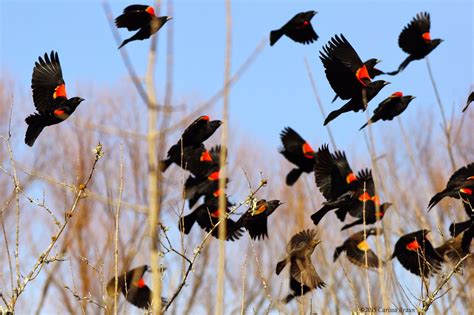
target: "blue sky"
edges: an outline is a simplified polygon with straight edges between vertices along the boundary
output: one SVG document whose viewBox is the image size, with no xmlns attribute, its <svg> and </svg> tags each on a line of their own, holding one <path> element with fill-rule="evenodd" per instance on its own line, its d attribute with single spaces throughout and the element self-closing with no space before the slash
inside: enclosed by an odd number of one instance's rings
<svg viewBox="0 0 474 315">
<path fill-rule="evenodd" d="M 322 123 L 323 119 L 315 102 L 305 68 L 304 57 L 310 62 L 319 92 L 327 112 L 343 105 L 342 100 L 330 105 L 333 93 L 325 77 L 318 55 L 321 48 L 333 35 L 343 33 L 364 60 L 375 57 L 383 61 L 379 66 L 382 70 L 393 71 L 406 56 L 398 46 L 397 39 L 402 28 L 420 11 L 430 11 L 432 23 L 431 38 L 444 38 L 444 42 L 429 56 L 445 106 L 461 106 L 473 80 L 473 5 L 471 1 L 428 1 L 335 1 L 254 1 L 234 0 L 233 5 L 233 40 L 232 63 L 234 71 L 245 60 L 262 38 L 267 38 L 269 31 L 279 27 L 298 12 L 313 9 L 319 12 L 313 19 L 313 25 L 320 38 L 313 45 L 299 45 L 284 37 L 273 47 L 267 46 L 250 69 L 231 92 L 231 127 L 237 127 L 242 135 L 251 136 L 255 143 L 263 141 L 272 147 L 279 144 L 278 134 L 284 126 L 290 125 L 317 146 L 328 138 Z M 32 68 L 37 57 L 53 49 L 59 52 L 69 96 L 75 95 L 75 87 L 82 84 L 109 87 L 128 75 L 121 60 L 103 11 L 101 1 L 19 1 L 1 0 L 1 70 L 14 78 L 22 92 L 29 92 Z M 223 78 L 225 31 L 225 7 L 222 1 L 206 1 L 176 0 L 172 22 L 175 29 L 175 100 L 188 99 L 190 106 L 208 98 L 221 86 Z M 416 61 L 397 77 L 380 77 L 391 82 L 370 105 L 370 112 L 382 100 L 394 91 L 402 91 L 417 97 L 403 115 L 404 119 L 412 119 L 419 109 L 437 106 L 424 61 Z M 330 124 L 335 133 L 337 143 L 342 148 L 363 140 L 363 133 L 356 131 L 366 118 L 365 114 L 348 113 Z M 139 73 L 144 73 L 149 41 L 131 42 L 126 46 Z M 157 85 L 162 91 L 164 72 L 164 59 L 162 55 L 157 65 Z M 132 1 L 112 1 L 112 9 L 116 17 Z M 159 51 L 164 52 L 165 32 L 160 31 Z M 102 105 L 84 102 L 79 111 Z M 388 128 L 391 123 L 381 123 L 376 129 Z M 122 38 L 132 36 L 125 30 L 120 30 Z M 164 3 L 163 12 L 168 11 Z"/>
<path fill-rule="evenodd" d="M 319 11 L 311 23 L 320 37 L 313 45 L 299 45 L 284 37 L 273 47 L 267 46 L 252 66 L 231 92 L 231 128 L 238 129 L 237 137 L 276 148 L 280 144 L 279 133 L 284 126 L 292 126 L 316 147 L 329 140 L 306 73 L 304 58 L 309 61 L 322 100 L 328 112 L 341 106 L 343 102 L 330 103 L 334 94 L 327 81 L 318 57 L 320 49 L 333 35 L 343 33 L 364 60 L 375 57 L 384 61 L 378 66 L 383 70 L 390 71 L 396 69 L 406 56 L 398 46 L 398 36 L 403 27 L 420 11 L 430 11 L 432 24 L 431 30 L 432 38 L 441 38 L 445 40 L 429 57 L 446 110 L 449 114 L 452 105 L 456 107 L 455 115 L 459 116 L 467 95 L 473 84 L 473 43 L 474 33 L 472 1 L 439 1 L 435 0 L 377 1 L 329 1 L 233 0 L 233 39 L 232 66 L 235 71 L 263 38 L 268 38 L 269 31 L 281 26 L 296 13 L 309 10 Z M 20 93 L 30 93 L 31 72 L 37 57 L 54 49 L 59 53 L 69 96 L 76 96 L 76 87 L 83 85 L 108 88 L 115 86 L 128 75 L 118 52 L 100 1 L 40 1 L 0 0 L 0 76 L 8 75 L 14 79 Z M 188 99 L 191 106 L 209 98 L 222 84 L 224 72 L 225 6 L 222 0 L 175 0 L 173 19 L 165 28 L 172 24 L 175 29 L 175 100 Z M 402 91 L 417 97 L 403 115 L 402 120 L 415 120 L 422 110 L 437 106 L 424 61 L 415 61 L 397 77 L 380 77 L 391 82 L 369 106 L 370 113 L 380 101 L 395 91 Z M 366 121 L 366 113 L 351 113 L 341 116 L 330 124 L 339 147 L 345 149 L 363 141 L 363 133 L 357 130 Z M 140 75 L 145 72 L 149 41 L 136 41 L 125 46 Z M 163 91 L 165 38 L 164 28 L 159 34 L 159 61 L 157 65 L 157 82 L 159 89 Z M 114 16 L 118 16 L 124 7 L 136 1 L 111 1 Z M 376 131 L 386 132 L 392 126 L 398 132 L 397 122 L 381 122 L 374 126 Z M 103 105 L 85 101 L 78 109 L 78 113 Z M 438 126 L 442 118 L 437 111 L 433 124 Z M 125 30 L 119 30 L 123 39 L 133 35 Z M 19 133 L 23 138 L 24 129 L 15 129 Z M 168 10 L 164 4 L 163 15 Z M 80 95 L 87 100 L 89 95 Z"/>
</svg>

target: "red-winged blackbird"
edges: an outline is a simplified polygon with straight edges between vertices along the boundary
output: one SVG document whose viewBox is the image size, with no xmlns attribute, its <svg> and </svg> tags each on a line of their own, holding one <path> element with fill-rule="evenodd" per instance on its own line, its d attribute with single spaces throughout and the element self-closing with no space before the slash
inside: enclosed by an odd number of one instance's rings
<svg viewBox="0 0 474 315">
<path fill-rule="evenodd" d="M 195 176 L 204 176 L 210 172 L 218 169 L 221 146 L 219 145 L 215 146 L 209 150 L 206 149 L 204 145 L 197 147 L 188 147 L 184 148 L 182 158 L 181 164 L 183 169 L 189 171 Z"/>
<path fill-rule="evenodd" d="M 377 65 L 377 64 L 381 62 L 381 61 L 375 58 L 372 58 L 364 62 L 364 66 L 366 67 L 368 74 L 369 78 L 372 79 L 376 77 L 377 76 L 384 74 L 384 72 L 374 67 Z M 336 94 L 333 99 L 332 102 L 333 103 L 340 97 Z"/>
<path fill-rule="evenodd" d="M 388 209 L 392 204 L 390 203 L 384 203 L 380 205 L 380 203 L 377 196 L 372 196 L 366 192 L 359 196 L 354 207 L 349 207 L 347 210 L 351 216 L 359 218 L 359 219 L 349 224 L 344 225 L 341 229 L 341 231 L 347 229 L 356 225 L 364 224 L 364 220 L 366 225 L 373 224 L 379 220 L 382 220 L 386 213 Z M 365 217 L 364 214 L 364 206 L 365 208 Z M 378 205 L 378 211 L 376 210 Z"/>
<path fill-rule="evenodd" d="M 466 102 L 466 104 L 463 110 L 461 111 L 464 112 L 465 112 L 470 104 L 470 103 L 474 101 L 474 92 L 471 92 Z"/>
<path fill-rule="evenodd" d="M 276 268 L 276 274 L 279 275 L 286 265 L 290 262 L 290 288 L 293 292 L 288 295 L 285 299 L 285 303 L 288 303 L 297 296 L 301 296 L 314 289 L 324 287 L 325 284 L 316 271 L 314 266 L 311 260 L 311 256 L 315 248 L 321 241 L 316 236 L 316 231 L 312 229 L 304 230 L 292 236 L 286 247 L 286 257 L 277 263 Z"/>
<path fill-rule="evenodd" d="M 314 170 L 314 163 L 315 153 L 311 147 L 299 134 L 289 127 L 285 127 L 281 133 L 280 136 L 283 146 L 279 151 L 286 159 L 297 166 L 297 168 L 293 168 L 286 176 L 286 184 L 290 186 L 295 183 L 303 172 L 309 173 Z"/>
<path fill-rule="evenodd" d="M 383 87 L 390 83 L 382 80 L 378 80 L 371 83 L 367 87 L 363 88 L 363 91 L 359 94 L 355 95 L 350 101 L 345 104 L 340 108 L 331 112 L 324 121 L 324 125 L 327 125 L 331 121 L 338 117 L 340 115 L 347 112 L 352 111 L 357 112 L 361 110 L 365 111 L 367 105 L 380 91 Z M 364 95 L 364 90 L 365 92 L 365 98 Z"/>
<path fill-rule="evenodd" d="M 430 16 L 428 12 L 423 12 L 417 14 L 407 26 L 405 26 L 399 36 L 398 43 L 401 49 L 409 55 L 399 66 L 398 70 L 388 73 L 390 75 L 395 75 L 407 67 L 407 66 L 411 61 L 423 59 L 443 41 L 442 39 L 431 39 L 430 30 Z"/>
<path fill-rule="evenodd" d="M 450 197 L 458 199 L 461 197 L 465 199 L 474 197 L 474 163 L 470 163 L 454 172 L 449 179 L 445 189 L 440 192 L 435 194 L 431 199 L 428 206 L 429 210 L 445 197 Z"/>
<path fill-rule="evenodd" d="M 468 228 L 456 234 L 453 238 L 448 240 L 435 250 L 443 257 L 447 257 L 449 261 L 455 265 L 466 255 L 470 254 L 470 248 L 473 237 L 474 231 L 474 227 L 472 224 L 468 226 Z"/>
<path fill-rule="evenodd" d="M 351 263 L 364 268 L 379 268 L 379 259 L 373 251 L 371 250 L 369 245 L 364 237 L 364 231 L 361 231 L 351 235 L 348 239 L 346 239 L 342 245 L 336 248 L 333 257 L 334 262 L 337 260 L 341 253 L 345 251 L 348 259 Z M 380 235 L 382 231 L 374 228 L 366 229 L 366 239 L 371 235 Z"/>
<path fill-rule="evenodd" d="M 182 148 L 192 147 L 199 148 L 203 142 L 207 140 L 217 129 L 223 122 L 219 120 L 210 121 L 209 116 L 200 116 L 190 125 L 185 129 L 181 137 L 178 142 L 169 149 L 167 155 L 167 159 L 160 162 L 160 167 L 162 171 L 165 171 L 172 163 L 176 163 L 177 165 L 181 165 L 182 157 Z"/>
<path fill-rule="evenodd" d="M 294 41 L 299 43 L 306 44 L 312 43 L 318 39 L 318 36 L 315 32 L 310 22 L 313 17 L 317 12 L 315 11 L 309 11 L 303 12 L 297 14 L 282 27 L 280 29 L 271 31 L 270 34 L 270 46 L 272 46 L 284 35 L 290 38 Z"/>
<path fill-rule="evenodd" d="M 374 115 L 370 118 L 368 122 L 362 126 L 359 130 L 361 130 L 365 127 L 370 123 L 374 123 L 379 120 L 391 120 L 395 117 L 399 115 L 407 108 L 409 104 L 415 97 L 410 95 L 404 97 L 402 92 L 395 92 L 387 98 L 381 102 L 378 106 L 374 111 Z"/>
<path fill-rule="evenodd" d="M 327 201 L 323 203 L 323 207 L 311 216 L 314 224 L 318 225 L 321 219 L 331 210 L 338 209 L 336 213 L 341 221 L 344 221 L 347 212 L 351 209 L 356 213 L 355 207 L 363 207 L 363 201 L 359 200 L 359 197 L 363 196 L 366 191 L 370 196 L 374 196 L 375 189 L 373 183 L 373 179 L 369 170 L 362 170 L 355 176 L 348 163 L 344 152 L 338 151 L 333 154 L 330 153 L 327 145 L 323 145 L 316 154 L 315 167 L 315 178 L 316 184 Z"/>
<path fill-rule="evenodd" d="M 331 86 L 336 93 L 336 96 L 333 101 L 338 97 L 344 100 L 348 100 L 361 93 L 363 87 L 369 86 L 372 77 L 383 73 L 379 70 L 374 68 L 378 61 L 377 59 L 370 59 L 363 63 L 355 50 L 345 37 L 341 34 L 340 36 L 337 35 L 329 41 L 320 53 L 320 58 L 325 68 L 326 76 Z"/>
<path fill-rule="evenodd" d="M 184 197 L 189 200 L 189 207 L 192 208 L 197 201 L 203 196 L 211 196 L 217 197 L 215 195 L 219 188 L 220 158 L 221 147 L 219 145 L 212 148 L 209 152 L 212 161 L 204 163 L 202 167 L 193 171 L 195 175 L 189 176 L 184 185 Z M 226 178 L 226 185 L 229 180 Z"/>
<path fill-rule="evenodd" d="M 219 215 L 218 198 L 216 197 L 205 198 L 205 202 L 194 210 L 189 214 L 179 219 L 179 229 L 187 235 L 196 221 L 202 229 L 208 232 L 219 222 Z M 224 221 L 227 227 L 226 229 L 227 233 L 226 239 L 231 241 L 238 240 L 242 236 L 244 232 L 242 228 L 236 224 L 236 222 L 229 218 Z M 218 228 L 215 228 L 211 234 L 218 239 Z M 229 208 L 232 204 L 227 201 L 227 206 L 226 213 L 229 213 Z"/>
<path fill-rule="evenodd" d="M 263 239 L 268 236 L 267 223 L 267 219 L 282 203 L 278 200 L 272 200 L 267 202 L 265 199 L 261 199 L 252 207 L 245 212 L 237 221 L 236 227 L 244 227 L 248 231 L 251 238 L 255 240 Z"/>
<path fill-rule="evenodd" d="M 124 9 L 123 13 L 115 19 L 116 28 L 126 28 L 130 31 L 139 31 L 131 37 L 123 41 L 119 48 L 119 49 L 129 42 L 136 40 L 142 40 L 150 38 L 154 34 L 168 21 L 173 18 L 168 16 L 156 17 L 153 6 L 141 5 L 130 5 Z"/>
<path fill-rule="evenodd" d="M 445 259 L 434 249 L 427 237 L 429 230 L 424 229 L 419 231 L 407 234 L 401 237 L 397 242 L 391 259 L 396 257 L 405 269 L 418 276 L 429 277 L 430 275 L 438 273 L 441 269 L 441 265 Z"/>
<path fill-rule="evenodd" d="M 32 146 L 43 129 L 47 126 L 58 124 L 66 119 L 75 111 L 77 106 L 85 99 L 78 97 L 67 98 L 66 93 L 65 83 L 63 79 L 61 67 L 57 52 L 51 51 L 50 58 L 45 52 L 44 59 L 39 56 L 39 61 L 35 62 L 35 66 L 33 70 L 32 81 L 33 99 L 37 112 L 27 117 L 24 121 L 29 125 L 25 137 L 25 142 L 28 146 Z"/>
<path fill-rule="evenodd" d="M 145 283 L 143 276 L 146 271 L 150 271 L 149 266 L 143 265 L 122 274 L 118 277 L 118 290 L 122 292 L 127 301 L 136 306 L 143 309 L 147 309 L 150 308 L 152 300 L 152 292 L 148 286 Z M 111 296 L 115 296 L 115 276 L 107 283 L 107 293 Z M 166 304 L 166 300 L 162 298 L 162 304 Z"/>
</svg>

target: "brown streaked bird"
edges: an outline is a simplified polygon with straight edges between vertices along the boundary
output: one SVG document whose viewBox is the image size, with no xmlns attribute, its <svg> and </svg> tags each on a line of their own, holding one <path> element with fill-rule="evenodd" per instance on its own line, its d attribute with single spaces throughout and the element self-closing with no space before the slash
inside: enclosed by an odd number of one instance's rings
<svg viewBox="0 0 474 315">
<path fill-rule="evenodd" d="M 205 141 L 212 136 L 222 123 L 220 120 L 213 120 L 211 121 L 209 116 L 205 115 L 199 117 L 190 124 L 184 131 L 177 143 L 170 148 L 167 153 L 167 159 L 160 161 L 160 169 L 164 172 L 173 163 L 175 163 L 181 166 L 183 149 L 190 147 L 195 148 L 199 148 L 202 144 Z"/>
<path fill-rule="evenodd" d="M 432 208 L 441 200 L 446 197 L 450 197 L 458 199 L 460 198 L 465 199 L 474 199 L 474 163 L 471 163 L 455 171 L 450 177 L 446 186 L 442 191 L 435 194 L 431 199 L 428 206 L 428 211 Z"/>
<path fill-rule="evenodd" d="M 447 257 L 450 262 L 455 265 L 466 255 L 470 254 L 470 248 L 473 237 L 474 231 L 474 226 L 471 224 L 467 229 L 460 232 L 454 237 L 448 240 L 441 245 L 436 250 L 442 257 Z"/>
<path fill-rule="evenodd" d="M 145 272 L 151 270 L 148 265 L 142 265 L 126 272 L 118 276 L 118 290 L 123 294 L 127 301 L 139 308 L 144 309 L 149 309 L 151 305 L 153 294 L 149 287 L 146 285 L 143 277 Z M 106 289 L 109 296 L 113 297 L 115 292 L 115 282 L 116 278 L 114 276 L 108 283 Z M 166 304 L 168 302 L 162 297 L 162 305 Z"/>
<path fill-rule="evenodd" d="M 291 19 L 281 28 L 270 32 L 270 46 L 272 46 L 284 35 L 285 35 L 294 41 L 298 43 L 304 44 L 308 44 L 312 43 L 318 39 L 318 36 L 312 27 L 311 20 L 317 12 L 315 11 L 308 11 L 306 12 L 302 12 L 297 14 Z"/>
<path fill-rule="evenodd" d="M 292 169 L 286 176 L 286 184 L 291 187 L 296 182 L 303 172 L 309 173 L 314 170 L 315 157 L 315 153 L 311 146 L 295 131 L 290 127 L 285 127 L 281 132 L 280 136 L 283 147 L 279 151 L 287 160 L 298 167 Z"/>
<path fill-rule="evenodd" d="M 32 88 L 34 104 L 37 112 L 24 119 L 28 126 L 25 137 L 25 143 L 31 148 L 39 135 L 45 127 L 57 124 L 67 119 L 76 109 L 84 99 L 79 97 L 73 97 L 68 99 L 66 93 L 65 82 L 63 79 L 61 66 L 57 52 L 51 51 L 50 57 L 45 52 L 44 59 L 40 56 L 38 62 L 35 62 L 35 66 L 33 70 L 31 88 Z"/>
<path fill-rule="evenodd" d="M 122 14 L 115 19 L 116 28 L 127 28 L 128 31 L 134 31 L 138 30 L 138 32 L 131 37 L 124 40 L 118 48 L 119 49 L 131 41 L 147 39 L 160 30 L 163 25 L 173 17 L 164 16 L 156 17 L 154 8 L 152 6 L 144 5 L 138 5 L 131 5 L 125 8 Z"/>
<path fill-rule="evenodd" d="M 402 62 L 397 70 L 385 74 L 392 75 L 396 75 L 407 67 L 409 63 L 415 60 L 423 59 L 443 41 L 442 39 L 431 39 L 430 28 L 430 15 L 426 12 L 422 12 L 417 14 L 407 26 L 405 26 L 399 36 L 398 41 L 399 47 L 406 53 L 410 55 Z"/>
<path fill-rule="evenodd" d="M 267 222 L 268 218 L 282 203 L 278 200 L 274 200 L 266 201 L 265 199 L 261 199 L 256 202 L 255 206 L 248 209 L 237 221 L 236 226 L 240 228 L 240 227 L 244 227 L 248 231 L 251 238 L 255 240 L 263 239 L 268 238 L 268 233 Z"/>
<path fill-rule="evenodd" d="M 444 261 L 443 257 L 436 251 L 427 237 L 429 230 L 424 229 L 404 235 L 397 241 L 391 259 L 397 258 L 403 267 L 412 273 L 419 276 L 428 277 L 439 272 Z"/>
<path fill-rule="evenodd" d="M 364 238 L 364 230 L 353 234 L 347 239 L 346 239 L 342 245 L 336 248 L 333 257 L 334 262 L 337 260 L 341 253 L 346 252 L 347 259 L 352 263 L 358 266 L 365 268 L 379 268 L 379 259 L 383 263 L 376 255 L 371 249 L 369 245 L 366 240 L 370 235 L 380 235 L 383 231 L 379 229 L 371 228 L 366 230 L 366 238 Z"/>
<path fill-rule="evenodd" d="M 317 273 L 311 260 L 311 256 L 315 248 L 321 241 L 317 238 L 315 229 L 307 229 L 299 232 L 292 237 L 286 247 L 286 257 L 277 263 L 276 268 L 276 274 L 279 275 L 286 265 L 290 262 L 290 289 L 293 291 L 284 299 L 285 303 L 288 303 L 297 296 L 301 296 L 314 289 L 321 288 L 326 285 Z"/>
<path fill-rule="evenodd" d="M 404 96 L 402 92 L 395 92 L 380 103 L 373 113 L 374 113 L 367 123 L 366 123 L 358 130 L 361 130 L 366 127 L 370 123 L 374 123 L 379 120 L 391 120 L 405 111 L 409 104 L 415 97 L 410 95 Z"/>
<path fill-rule="evenodd" d="M 465 112 L 469 106 L 470 104 L 470 103 L 474 101 L 474 91 L 472 92 L 471 92 L 467 99 L 466 104 L 462 111 L 463 112 Z"/>
</svg>

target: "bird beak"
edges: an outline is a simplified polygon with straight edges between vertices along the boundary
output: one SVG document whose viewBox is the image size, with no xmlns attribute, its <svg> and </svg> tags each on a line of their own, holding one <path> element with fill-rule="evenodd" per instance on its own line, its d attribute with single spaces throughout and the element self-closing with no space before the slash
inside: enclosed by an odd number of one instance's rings
<svg viewBox="0 0 474 315">
<path fill-rule="evenodd" d="M 170 19 L 174 19 L 171 17 L 167 17 L 167 21 L 172 20 Z"/>
<path fill-rule="evenodd" d="M 377 64 L 383 61 L 377 59 L 375 63 Z"/>
<path fill-rule="evenodd" d="M 80 100 L 80 102 L 84 101 L 86 99 L 83 98 L 78 99 Z"/>
<path fill-rule="evenodd" d="M 384 86 L 392 83 L 390 82 L 385 81 L 384 84 Z"/>
<path fill-rule="evenodd" d="M 411 101 L 412 100 L 416 98 L 415 96 L 410 96 Z"/>
</svg>

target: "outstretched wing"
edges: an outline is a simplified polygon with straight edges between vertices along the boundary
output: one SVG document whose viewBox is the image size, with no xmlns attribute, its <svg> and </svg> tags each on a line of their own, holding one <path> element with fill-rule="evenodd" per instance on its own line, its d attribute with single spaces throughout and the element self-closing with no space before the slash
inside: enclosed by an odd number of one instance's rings
<svg viewBox="0 0 474 315">
<path fill-rule="evenodd" d="M 430 16 L 428 12 L 423 12 L 417 14 L 408 25 L 404 27 L 404 28 L 400 34 L 398 41 L 400 48 L 407 53 L 410 54 L 425 48 L 426 44 L 425 40 L 422 34 L 429 33 L 430 29 Z"/>
<path fill-rule="evenodd" d="M 63 103 L 67 98 L 64 79 L 63 80 L 61 67 L 57 52 L 52 51 L 49 56 L 45 52 L 44 59 L 40 56 L 37 63 L 35 61 L 35 66 L 33 70 L 31 87 L 33 92 L 33 98 L 36 109 L 41 113 L 55 109 L 57 105 Z"/>
</svg>

